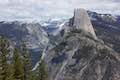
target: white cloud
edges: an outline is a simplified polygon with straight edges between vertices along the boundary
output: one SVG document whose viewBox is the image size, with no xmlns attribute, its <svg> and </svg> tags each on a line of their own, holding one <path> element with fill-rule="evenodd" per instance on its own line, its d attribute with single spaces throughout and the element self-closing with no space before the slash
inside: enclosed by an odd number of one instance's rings
<svg viewBox="0 0 120 80">
<path fill-rule="evenodd" d="M 37 19 L 49 17 L 54 17 L 52 16 L 57 17 L 69 17 L 73 15 L 73 12 L 74 8 L 83 8 L 94 11 L 105 13 L 119 14 L 120 13 L 120 9 L 119 4 L 120 6 L 120 1 L 116 0 L 3 0 L 5 1 L 1 0 L 0 1 L 0 20 L 4 19 L 8 20 L 6 19 Z"/>
</svg>

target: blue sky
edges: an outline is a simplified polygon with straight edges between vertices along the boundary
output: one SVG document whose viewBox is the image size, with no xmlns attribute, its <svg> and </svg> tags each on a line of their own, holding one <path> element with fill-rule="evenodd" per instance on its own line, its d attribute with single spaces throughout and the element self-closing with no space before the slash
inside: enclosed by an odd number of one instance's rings
<svg viewBox="0 0 120 80">
<path fill-rule="evenodd" d="M 21 20 L 19 19 L 24 20 L 38 20 L 47 18 L 56 17 L 61 17 L 59 18 L 65 17 L 67 18 L 72 16 L 73 14 L 74 7 L 75 8 L 84 8 L 88 10 L 94 11 L 102 13 L 109 13 L 113 14 L 118 15 L 120 14 L 120 0 L 0 0 L 0 20 L 14 20 L 16 19 Z"/>
</svg>

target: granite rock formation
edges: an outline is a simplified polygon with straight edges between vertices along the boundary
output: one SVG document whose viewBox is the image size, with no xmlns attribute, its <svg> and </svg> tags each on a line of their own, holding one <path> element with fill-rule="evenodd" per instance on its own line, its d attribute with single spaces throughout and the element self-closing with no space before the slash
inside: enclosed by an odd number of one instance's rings
<svg viewBox="0 0 120 80">
<path fill-rule="evenodd" d="M 120 54 L 119 54 L 116 52 L 110 47 L 105 44 L 102 40 L 96 39 L 97 38 L 94 30 L 88 15 L 87 11 L 83 9 L 76 9 L 74 13 L 74 17 L 70 19 L 69 25 L 70 29 L 70 31 L 66 33 L 65 34 L 62 41 L 52 49 L 47 51 L 46 53 L 45 60 L 46 64 L 48 67 L 49 80 L 119 80 L 120 78 Z"/>
<path fill-rule="evenodd" d="M 93 27 L 91 21 L 87 12 L 85 9 L 75 9 L 74 11 L 74 15 L 72 19 L 70 19 L 70 24 L 68 25 L 72 28 L 70 29 L 81 29 L 87 32 L 88 32 L 93 35 L 94 38 L 97 38 Z"/>
<path fill-rule="evenodd" d="M 120 55 L 117 53 L 111 48 L 105 45 L 104 42 L 102 42 L 93 38 L 89 33 L 80 30 L 76 31 L 76 30 L 66 34 L 66 35 L 61 43 L 52 49 L 48 51 L 47 55 L 45 58 L 46 63 L 48 67 L 49 75 L 49 80 L 119 80 L 120 78 Z"/>
</svg>

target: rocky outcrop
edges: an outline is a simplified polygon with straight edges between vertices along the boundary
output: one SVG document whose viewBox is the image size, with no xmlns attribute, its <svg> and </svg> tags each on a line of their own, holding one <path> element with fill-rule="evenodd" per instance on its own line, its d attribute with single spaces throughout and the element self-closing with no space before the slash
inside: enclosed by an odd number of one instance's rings
<svg viewBox="0 0 120 80">
<path fill-rule="evenodd" d="M 94 30 L 87 12 L 83 9 L 76 9 L 74 13 L 74 17 L 70 19 L 69 26 L 67 27 L 70 27 L 70 31 L 67 33 L 65 33 L 64 37 L 60 44 L 59 44 L 55 47 L 47 52 L 46 57 L 45 55 L 45 60 L 48 67 L 49 75 L 49 80 L 119 80 L 120 78 L 120 68 L 119 70 L 120 64 L 120 54 L 116 52 L 110 47 L 103 42 L 102 40 L 96 39 L 97 38 Z M 104 33 L 99 33 L 100 30 L 104 30 L 100 28 L 94 28 L 97 29 L 98 36 L 99 35 Z M 102 19 L 97 19 L 100 20 Z M 108 31 L 107 29 L 106 31 Z"/>
<path fill-rule="evenodd" d="M 86 10 L 84 9 L 75 9 L 74 11 L 74 15 L 72 19 L 70 19 L 70 25 L 71 29 L 81 29 L 87 32 L 88 32 L 93 35 L 94 38 L 97 38 L 93 27 L 88 14 Z"/>
<path fill-rule="evenodd" d="M 120 78 L 120 68 L 119 70 L 120 64 L 120 54 L 116 52 L 110 47 L 106 45 L 105 44 L 103 41 L 96 39 L 96 35 L 87 12 L 83 9 L 76 9 L 74 13 L 74 17 L 70 19 L 69 25 L 68 26 L 70 29 L 70 31 L 64 35 L 63 39 L 60 44 L 59 44 L 52 49 L 48 51 L 47 52 L 45 58 L 46 63 L 48 67 L 49 75 L 49 80 L 119 80 Z M 102 32 L 101 29 L 97 28 L 97 31 L 98 35 L 104 33 L 99 33 L 99 31 Z"/>
<path fill-rule="evenodd" d="M 48 66 L 49 76 L 49 80 L 119 80 L 120 78 L 120 68 L 119 70 L 120 64 L 120 55 L 118 54 L 112 49 L 107 46 L 102 42 L 94 39 L 88 32 L 85 32 L 81 30 L 76 30 L 66 34 L 66 35 L 61 43 L 52 49 L 48 51 L 48 53 L 46 57 L 45 58 L 46 63 Z"/>
<path fill-rule="evenodd" d="M 98 38 L 104 40 L 102 41 L 106 41 L 104 43 L 93 39 L 93 36 L 90 35 L 88 31 L 83 32 L 79 31 L 83 29 L 76 28 L 76 30 L 74 30 L 75 26 L 73 28 L 73 23 L 74 18 L 70 19 L 70 22 L 69 22 L 64 25 L 66 29 L 68 29 L 69 32 L 69 27 L 71 27 L 72 31 L 68 36 L 69 37 L 64 38 L 63 36 L 58 36 L 57 38 L 53 37 L 51 37 L 50 41 L 53 41 L 49 43 L 53 43 L 57 42 L 58 43 L 53 46 L 57 45 L 57 46 L 47 52 L 45 59 L 48 66 L 49 74 L 49 80 L 119 80 L 120 70 L 119 68 L 120 66 L 119 56 L 117 59 L 118 54 L 113 50 L 114 48 L 111 49 L 109 45 L 107 46 L 104 44 L 108 43 L 114 47 L 120 52 L 120 47 L 119 49 L 120 43 L 119 45 L 120 39 L 119 37 L 120 33 L 119 25 L 120 23 L 115 20 L 113 23 L 113 20 L 109 19 L 110 21 L 109 23 L 107 19 L 107 21 L 103 18 L 103 14 L 99 14 L 92 12 L 88 12 L 95 30 Z M 61 38 L 61 37 L 65 39 L 63 41 Z M 78 47 L 78 48 L 75 47 L 79 46 Z M 105 14 L 104 16 L 106 16 Z M 91 56 L 91 60 L 90 58 Z M 112 21 L 112 24 L 111 22 Z M 92 47 L 93 46 L 95 47 Z M 91 47 L 93 48 L 90 48 Z M 111 54 L 113 55 L 110 55 Z"/>
</svg>

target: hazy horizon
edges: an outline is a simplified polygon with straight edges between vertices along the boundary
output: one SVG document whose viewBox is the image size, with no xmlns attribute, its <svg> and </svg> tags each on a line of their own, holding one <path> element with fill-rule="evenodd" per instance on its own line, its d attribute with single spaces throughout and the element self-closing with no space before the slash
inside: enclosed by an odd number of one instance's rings
<svg viewBox="0 0 120 80">
<path fill-rule="evenodd" d="M 58 0 L 60 1 L 56 0 L 3 0 L 5 1 L 1 0 L 0 1 L 0 20 L 37 20 L 49 18 L 68 18 L 72 16 L 73 14 L 73 10 L 76 8 L 83 8 L 88 10 L 97 12 L 102 13 L 106 13 L 116 15 L 120 15 L 120 9 L 119 4 L 120 6 L 120 1 L 116 0 L 83 0 L 85 1 L 81 0 Z"/>
</svg>

